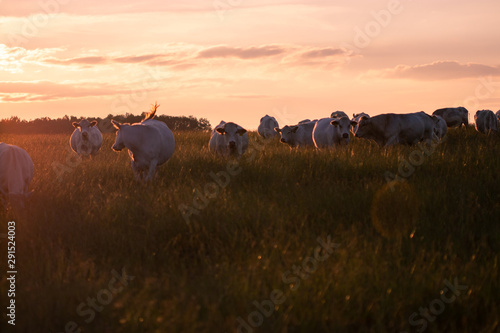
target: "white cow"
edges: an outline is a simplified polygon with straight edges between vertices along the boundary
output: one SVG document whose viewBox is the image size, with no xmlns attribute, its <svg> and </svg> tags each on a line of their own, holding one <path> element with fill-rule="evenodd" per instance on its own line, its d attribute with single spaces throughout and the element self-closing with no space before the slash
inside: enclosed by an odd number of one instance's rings
<svg viewBox="0 0 500 333">
<path fill-rule="evenodd" d="M 447 131 L 447 124 L 445 120 L 441 117 L 437 115 L 433 115 L 432 118 L 434 122 L 434 133 L 436 141 L 442 140 L 445 135 L 446 135 Z"/>
<path fill-rule="evenodd" d="M 233 157 L 239 157 L 244 154 L 248 147 L 248 135 L 246 130 L 240 126 L 232 122 L 227 122 L 222 121 L 213 129 L 209 143 L 209 150 L 225 157 L 235 156 Z"/>
<path fill-rule="evenodd" d="M 96 125 L 97 121 L 90 122 L 86 119 L 82 119 L 79 123 L 74 121 L 72 124 L 75 128 L 70 138 L 70 145 L 73 151 L 75 151 L 78 155 L 82 157 L 95 156 L 99 150 L 102 144 L 103 140 L 102 135 L 100 131 Z"/>
<path fill-rule="evenodd" d="M 269 139 L 280 136 L 274 130 L 275 127 L 280 127 L 276 119 L 275 118 L 268 115 L 266 115 L 260 119 L 260 123 L 258 127 L 258 132 L 260 136 L 266 139 Z"/>
<path fill-rule="evenodd" d="M 434 122 L 432 117 L 422 112 L 407 114 L 393 114 L 393 113 L 378 115 L 370 118 L 362 117 L 361 116 L 355 136 L 375 141 L 380 147 L 396 144 L 406 144 L 410 145 L 419 142 L 424 141 L 430 145 L 434 136 Z"/>
<path fill-rule="evenodd" d="M 310 121 L 312 122 L 301 123 L 291 126 L 286 125 L 281 129 L 277 127 L 275 131 L 281 134 L 281 142 L 288 144 L 291 148 L 296 147 L 301 148 L 306 147 L 310 147 L 314 146 L 314 142 L 312 137 L 312 133 L 315 125 L 317 121 Z"/>
<path fill-rule="evenodd" d="M 433 114 L 442 117 L 446 122 L 448 127 L 459 127 L 463 124 L 465 127 L 468 126 L 468 113 L 469 113 L 467 109 L 463 107 L 452 107 L 446 108 L 439 109 L 433 112 Z"/>
<path fill-rule="evenodd" d="M 498 120 L 493 111 L 489 110 L 480 110 L 476 112 L 474 117 L 475 123 L 475 127 L 478 132 L 485 134 L 489 134 L 492 132 L 498 132 Z"/>
<path fill-rule="evenodd" d="M 342 111 L 335 111 L 333 112 L 332 113 L 330 117 L 332 118 L 335 118 L 348 117 L 346 113 Z"/>
<path fill-rule="evenodd" d="M 147 182 L 152 180 L 156 171 L 156 167 L 165 163 L 172 157 L 175 149 L 175 141 L 173 133 L 164 122 L 152 119 L 155 115 L 156 111 L 159 105 L 155 104 L 150 113 L 146 115 L 145 119 L 139 123 L 129 124 L 122 124 L 112 119 L 113 126 L 118 129 L 115 142 L 111 149 L 119 151 L 126 147 L 132 160 L 132 166 L 135 176 L 138 181 Z"/>
<path fill-rule="evenodd" d="M 353 118 L 350 120 L 357 122 L 355 123 L 359 123 L 359 121 L 361 118 L 362 117 L 369 118 L 371 117 L 367 114 L 362 112 L 363 113 L 353 114 Z M 351 127 L 351 132 L 355 135 L 356 132 L 358 128 L 358 125 L 355 125 Z"/>
<path fill-rule="evenodd" d="M 25 206 L 25 200 L 31 196 L 33 192 L 29 192 L 29 185 L 34 176 L 34 164 L 28 153 L 23 149 L 16 146 L 4 143 L 0 143 L 0 196 L 3 203 L 10 202 L 15 211 L 23 210 Z"/>
<path fill-rule="evenodd" d="M 348 146 L 350 139 L 349 130 L 351 126 L 355 126 L 357 122 L 349 120 L 349 117 L 343 117 L 339 118 L 323 118 L 317 121 L 312 132 L 314 144 L 316 148 L 327 148 L 334 147 L 340 145 Z"/>
</svg>

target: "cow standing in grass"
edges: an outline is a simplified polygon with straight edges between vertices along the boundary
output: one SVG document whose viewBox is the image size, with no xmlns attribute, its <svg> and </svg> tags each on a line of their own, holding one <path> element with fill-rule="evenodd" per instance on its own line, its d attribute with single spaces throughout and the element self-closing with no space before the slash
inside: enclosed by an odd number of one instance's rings
<svg viewBox="0 0 500 333">
<path fill-rule="evenodd" d="M 74 121 L 72 124 L 75 128 L 71 136 L 70 141 L 70 145 L 73 151 L 75 151 L 78 155 L 82 157 L 95 156 L 99 150 L 102 144 L 103 140 L 102 135 L 99 129 L 96 127 L 97 121 L 90 122 L 86 119 L 82 119 L 79 123 Z"/>
<path fill-rule="evenodd" d="M 260 123 L 258 127 L 258 131 L 259 135 L 265 139 L 269 139 L 280 136 L 274 130 L 275 127 L 279 127 L 277 120 L 275 118 L 268 115 L 265 115 L 265 116 L 261 118 Z"/>
<path fill-rule="evenodd" d="M 28 153 L 21 148 L 14 145 L 10 145 L 5 143 L 0 143 L 0 197 L 5 206 L 9 201 L 15 211 L 22 211 L 25 206 L 25 200 L 31 196 L 33 192 L 29 192 L 29 185 L 34 176 L 34 165 L 32 160 Z"/>
<path fill-rule="evenodd" d="M 312 135 L 313 137 L 314 144 L 316 148 L 330 148 L 338 146 L 347 146 L 350 141 L 350 136 L 349 131 L 351 127 L 357 125 L 357 122 L 349 120 L 350 119 L 346 116 L 338 118 L 324 118 L 319 120 L 314 127 Z"/>
<path fill-rule="evenodd" d="M 468 126 L 468 110 L 463 107 L 451 107 L 439 109 L 433 112 L 433 114 L 442 117 L 446 122 L 448 127 L 459 127 L 463 124 L 465 127 Z"/>
<path fill-rule="evenodd" d="M 246 130 L 240 126 L 232 122 L 221 121 L 219 125 L 216 126 L 212 132 L 209 144 L 209 150 L 225 157 L 240 157 L 244 154 L 248 147 L 248 135 Z"/>
<path fill-rule="evenodd" d="M 314 142 L 312 137 L 312 133 L 315 125 L 317 121 L 309 121 L 311 122 L 301 123 L 291 126 L 287 125 L 282 128 L 275 128 L 276 132 L 280 133 L 281 137 L 280 142 L 287 144 L 292 148 L 296 147 L 300 148 L 309 147 L 314 147 Z"/>
<path fill-rule="evenodd" d="M 480 110 L 476 112 L 474 117 L 475 123 L 475 127 L 478 132 L 485 134 L 489 134 L 492 132 L 498 132 L 498 120 L 493 111 L 489 110 Z"/>
<path fill-rule="evenodd" d="M 382 147 L 398 144 L 407 144 L 409 145 L 424 141 L 429 145 L 434 137 L 434 122 L 432 117 L 422 112 L 406 114 L 395 114 L 391 113 L 378 115 L 370 118 L 361 117 L 355 136 L 371 140 L 373 140 Z"/>
<path fill-rule="evenodd" d="M 155 103 L 150 113 L 147 114 L 144 120 L 139 123 L 131 124 L 122 124 L 114 120 L 112 122 L 113 126 L 118 130 L 116 134 L 116 140 L 111 149 L 119 151 L 126 147 L 132 160 L 132 166 L 135 176 L 138 181 L 147 182 L 153 179 L 156 171 L 156 167 L 165 163 L 172 157 L 175 149 L 175 141 L 173 133 L 164 122 L 153 119 L 159 106 Z"/>
</svg>

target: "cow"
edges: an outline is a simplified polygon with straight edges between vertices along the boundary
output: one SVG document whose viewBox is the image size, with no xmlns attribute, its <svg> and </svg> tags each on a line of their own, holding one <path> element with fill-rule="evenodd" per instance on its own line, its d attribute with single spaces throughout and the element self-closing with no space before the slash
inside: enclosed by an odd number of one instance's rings
<svg viewBox="0 0 500 333">
<path fill-rule="evenodd" d="M 138 181 L 145 183 L 152 181 L 156 172 L 156 167 L 166 163 L 173 155 L 175 148 L 175 141 L 173 133 L 164 122 L 153 119 L 159 106 L 156 102 L 151 110 L 140 123 L 128 124 L 123 124 L 114 120 L 110 121 L 117 130 L 115 142 L 111 148 L 115 151 L 120 151 L 124 148 L 127 148 L 132 161 L 132 166 L 135 177 Z"/>
<path fill-rule="evenodd" d="M 335 111 L 331 114 L 330 118 L 335 118 L 348 117 L 346 113 L 342 111 Z"/>
<path fill-rule="evenodd" d="M 82 157 L 95 156 L 101 147 L 103 140 L 102 135 L 100 131 L 96 125 L 97 121 L 90 122 L 86 119 L 82 119 L 79 123 L 74 121 L 72 124 L 75 128 L 70 138 L 70 145 L 73 151 L 75 151 L 78 155 Z"/>
<path fill-rule="evenodd" d="M 23 149 L 17 146 L 4 143 L 0 143 L 0 193 L 1 201 L 6 205 L 9 201 L 14 211 L 23 211 L 25 207 L 25 201 L 33 194 L 29 190 L 29 185 L 34 176 L 34 165 L 32 160 L 28 153 Z"/>
<path fill-rule="evenodd" d="M 500 127 L 500 111 L 499 109 L 496 113 L 496 116 L 498 120 L 499 124 Z"/>
<path fill-rule="evenodd" d="M 276 127 L 275 130 L 276 132 L 280 133 L 281 137 L 280 141 L 283 143 L 288 144 L 291 148 L 296 147 L 300 148 L 309 147 L 314 147 L 314 142 L 312 136 L 312 134 L 316 121 L 313 121 L 305 123 L 300 123 L 296 125 L 289 126 L 287 125 L 280 129 L 281 128 Z"/>
<path fill-rule="evenodd" d="M 443 139 L 447 132 L 447 124 L 445 120 L 441 117 L 437 115 L 433 115 L 432 118 L 434 122 L 434 132 L 436 141 L 439 141 Z"/>
<path fill-rule="evenodd" d="M 475 123 L 475 127 L 478 132 L 485 134 L 489 134 L 492 132 L 498 132 L 498 120 L 493 111 L 489 110 L 478 110 L 474 117 Z"/>
<path fill-rule="evenodd" d="M 300 121 L 299 120 L 298 124 L 303 124 L 311 122 L 311 120 L 309 119 L 305 119 Z M 277 125 L 276 127 L 278 127 Z"/>
<path fill-rule="evenodd" d="M 258 134 L 265 139 L 271 139 L 280 135 L 274 131 L 275 126 L 276 127 L 280 127 L 276 119 L 275 118 L 268 115 L 266 115 L 260 119 L 260 123 L 258 127 Z"/>
<path fill-rule="evenodd" d="M 241 157 L 248 148 L 248 143 L 249 141 L 247 131 L 242 127 L 232 122 L 221 121 L 220 124 L 215 127 L 211 134 L 211 137 L 209 143 L 209 150 L 223 157 Z"/>
<path fill-rule="evenodd" d="M 341 145 L 346 147 L 349 143 L 350 139 L 349 130 L 351 126 L 357 125 L 357 122 L 349 120 L 349 117 L 342 117 L 340 118 L 323 118 L 317 121 L 314 127 L 312 135 L 315 147 L 319 149 L 322 148 L 329 148 Z"/>
<path fill-rule="evenodd" d="M 370 118 L 365 117 L 361 117 L 358 126 L 355 136 L 375 141 L 379 146 L 383 147 L 400 143 L 409 145 L 424 141 L 429 144 L 432 142 L 434 131 L 434 122 L 432 117 L 422 112 L 406 114 L 395 114 L 391 113 L 378 115 Z"/>
<path fill-rule="evenodd" d="M 357 123 L 359 123 L 359 121 L 361 117 L 369 118 L 371 117 L 367 114 L 362 112 L 363 113 L 353 114 L 353 118 L 351 120 Z M 355 125 L 351 127 L 351 132 L 355 135 L 356 132 L 358 128 L 358 125 Z"/>
<path fill-rule="evenodd" d="M 448 127 L 459 127 L 463 124 L 465 127 L 469 125 L 468 118 L 469 113 L 467 109 L 463 107 L 451 107 L 449 108 L 444 108 L 433 111 L 433 115 L 441 116 L 446 122 Z"/>
</svg>

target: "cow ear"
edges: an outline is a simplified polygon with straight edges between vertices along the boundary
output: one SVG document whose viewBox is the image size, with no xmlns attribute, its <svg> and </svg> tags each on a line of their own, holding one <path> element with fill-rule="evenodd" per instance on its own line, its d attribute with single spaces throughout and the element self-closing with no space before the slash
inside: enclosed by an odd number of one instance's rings
<svg viewBox="0 0 500 333">
<path fill-rule="evenodd" d="M 112 119 L 111 122 L 116 129 L 120 129 L 122 125 L 118 122 Z"/>
<path fill-rule="evenodd" d="M 332 125 L 336 127 L 337 127 L 339 123 L 338 124 L 338 120 L 333 120 L 329 123 Z"/>
<path fill-rule="evenodd" d="M 274 129 L 277 133 L 281 133 L 281 129 L 280 131 L 279 127 L 275 127 Z"/>
<path fill-rule="evenodd" d="M 73 122 L 72 125 L 76 128 L 80 127 L 80 124 L 76 122 Z"/>
<path fill-rule="evenodd" d="M 247 132 L 246 129 L 242 128 L 243 127 L 238 127 L 237 132 L 240 136 L 246 133 Z"/>
<path fill-rule="evenodd" d="M 91 122 L 90 125 L 92 127 L 96 125 L 97 124 L 97 120 L 96 122 L 95 120 Z"/>
<path fill-rule="evenodd" d="M 216 130 L 219 134 L 224 135 L 225 133 L 225 129 L 222 127 L 217 128 Z"/>
<path fill-rule="evenodd" d="M 300 126 L 294 126 L 291 130 L 292 133 L 296 133 L 299 127 Z"/>
<path fill-rule="evenodd" d="M 355 121 L 354 121 L 352 121 L 350 122 L 351 126 L 355 126 L 359 123 Z"/>
</svg>

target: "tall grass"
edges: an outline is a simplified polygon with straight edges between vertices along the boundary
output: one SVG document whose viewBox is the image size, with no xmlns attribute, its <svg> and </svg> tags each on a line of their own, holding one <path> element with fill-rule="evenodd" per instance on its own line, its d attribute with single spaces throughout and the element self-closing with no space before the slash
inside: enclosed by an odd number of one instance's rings
<svg viewBox="0 0 500 333">
<path fill-rule="evenodd" d="M 236 332 L 239 316 L 254 332 L 412 332 L 423 328 L 422 314 L 410 322 L 409 317 L 446 293 L 445 280 L 458 282 L 468 288 L 424 327 L 427 332 L 496 332 L 499 328 L 500 181 L 500 137 L 482 135 L 470 128 L 466 130 L 450 130 L 446 140 L 401 182 L 387 184 L 386 173 L 394 174 L 418 147 L 400 146 L 382 149 L 370 142 L 354 139 L 348 149 L 334 151 L 292 150 L 276 141 L 267 142 L 232 164 L 208 152 L 209 133 L 176 133 L 176 153 L 166 165 L 159 167 L 155 183 L 148 186 L 139 185 L 134 179 L 127 152 L 116 153 L 110 150 L 115 136 L 105 135 L 102 150 L 95 159 L 78 162 L 67 150 L 69 137 L 58 135 L 35 136 L 1 135 L 0 141 L 18 145 L 28 151 L 35 164 L 35 177 L 30 187 L 35 191 L 26 220 L 17 220 L 17 332 L 64 332 L 66 323 L 73 321 L 85 332 Z M 107 290 L 114 270 L 121 273 L 123 269 L 134 278 L 91 320 L 77 312 L 77 307 Z M 314 254 L 318 238 L 328 238 L 339 245 L 326 261 L 318 262 L 315 270 L 292 283 L 284 283 L 283 274 L 297 277 L 293 270 Z M 254 327 L 249 324 L 248 316 L 258 310 L 255 304 L 269 299 L 273 290 L 282 290 L 286 299 Z M 214 186 L 213 174 L 227 172 L 228 166 L 236 170 L 226 187 Z M 11 211 L 1 210 L 1 232 L 6 233 L 6 221 L 14 218 Z M 179 207 L 193 207 L 193 199 L 198 209 L 186 221 Z M 1 295 L 5 295 L 9 285 L 3 276 L 0 286 Z M 53 165 L 66 166 L 59 179 Z M 6 260 L 2 259 L 0 269 L 6 272 Z M 1 331 L 11 328 L 2 320 Z M 258 142 L 255 132 L 251 133 L 251 142 Z M 212 195 L 201 200 L 207 188 Z"/>
</svg>

